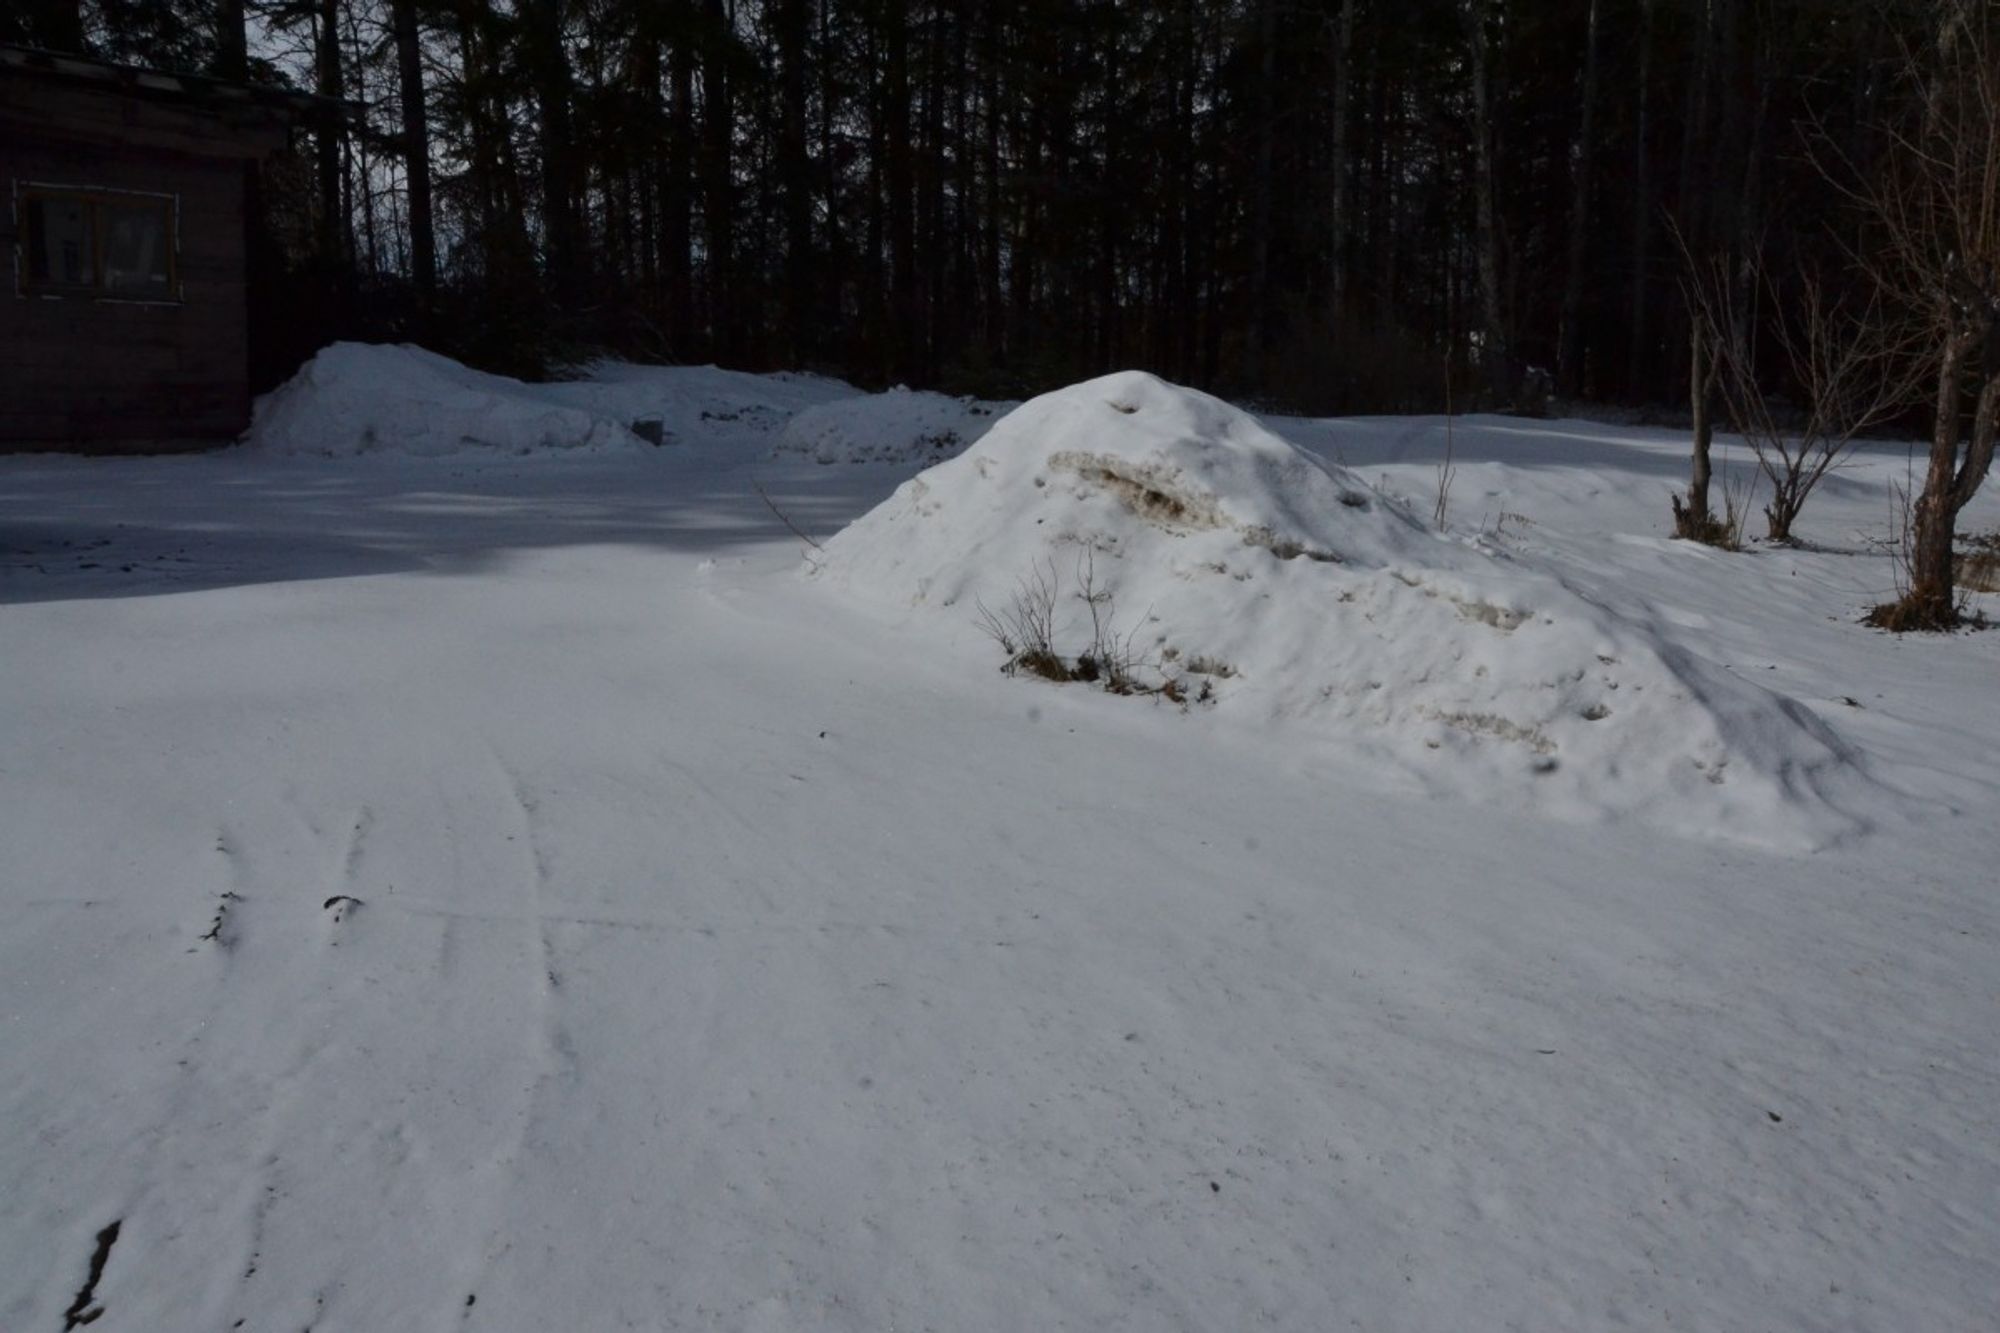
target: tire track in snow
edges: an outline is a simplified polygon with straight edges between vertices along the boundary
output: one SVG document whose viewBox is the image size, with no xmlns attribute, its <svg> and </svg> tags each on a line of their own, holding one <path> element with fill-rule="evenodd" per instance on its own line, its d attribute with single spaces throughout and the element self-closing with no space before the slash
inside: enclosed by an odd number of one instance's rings
<svg viewBox="0 0 2000 1333">
<path fill-rule="evenodd" d="M 373 810 L 364 803 L 356 813 L 348 836 L 341 872 L 341 884 L 345 890 L 351 891 L 359 877 L 363 856 L 365 840 L 374 822 Z"/>
<path fill-rule="evenodd" d="M 501 825 L 515 830 L 506 839 L 520 846 L 514 913 L 504 915 L 431 908 L 438 914 L 461 920 L 513 920 L 521 927 L 520 957 L 508 964 L 510 970 L 530 968 L 522 1075 L 515 1084 L 518 1102 L 508 1143 L 496 1148 L 477 1211 L 468 1213 L 464 1230 L 469 1241 L 452 1267 L 450 1291 L 467 1293 L 458 1309 L 459 1320 L 467 1319 L 492 1267 L 503 1260 L 513 1241 L 503 1232 L 499 1213 L 532 1141 L 544 1092 L 567 1068 L 574 1075 L 574 1052 L 558 1015 L 563 976 L 548 902 L 553 872 L 538 797 L 490 741 L 485 745 L 506 806 Z M 403 903 L 405 911 L 423 915 L 425 908 Z"/>
<path fill-rule="evenodd" d="M 292 861 L 268 839 L 227 820 L 215 826 L 211 842 L 222 887 L 209 919 L 184 952 L 214 960 L 182 1040 L 174 1046 L 158 1103 L 125 1133 L 136 1150 L 125 1165 L 120 1207 L 138 1263 L 163 1262 L 146 1242 L 149 1235 L 173 1249 L 180 1233 L 192 1229 L 214 1232 L 221 1246 L 210 1261 L 231 1271 L 226 1281 L 208 1283 L 203 1303 L 213 1313 L 240 1305 L 261 1264 L 268 1217 L 284 1200 L 282 1151 L 287 1129 L 306 1108 L 306 1083 L 324 1048 L 313 1036 L 333 1021 L 324 1011 L 335 1001 L 327 973 L 332 961 L 315 945 L 312 923 L 322 906 L 313 884 L 350 889 L 362 871 L 365 837 L 374 817 L 365 806 L 355 813 L 345 844 L 330 849 L 318 824 L 303 810 L 297 823 L 319 853 L 335 852 L 319 875 L 297 873 Z M 284 1045 L 260 1049 L 267 1014 L 289 1014 Z M 161 1171 L 162 1162 L 179 1162 L 179 1170 Z"/>
<path fill-rule="evenodd" d="M 325 1042 L 302 1035 L 294 1039 L 292 1055 L 281 1070 L 261 1071 L 267 1096 L 244 1137 L 259 1145 L 238 1189 L 237 1214 L 243 1218 L 243 1258 L 230 1296 L 233 1307 L 255 1306 L 249 1287 L 259 1272 L 273 1213 L 289 1200 L 284 1152 L 288 1129 L 307 1108 L 310 1073 L 327 1052 Z M 298 810 L 300 823 L 327 861 L 316 886 L 296 901 L 285 904 L 298 928 L 270 938 L 304 951 L 311 936 L 304 914 L 362 901 L 356 891 L 363 872 L 367 839 L 375 819 L 372 808 L 362 803 L 342 823 L 346 835 L 330 837 L 308 810 Z M 314 950 L 315 964 L 296 959 L 275 969 L 295 987 L 289 1007 L 296 1013 L 316 1015 L 300 1027 L 301 1034 L 324 1032 L 339 1016 L 332 956 L 325 950 Z M 348 912 L 336 909 L 332 925 L 339 926 Z M 326 942 L 337 948 L 337 937 Z"/>
<path fill-rule="evenodd" d="M 201 943 L 207 943 L 226 954 L 234 948 L 238 939 L 240 914 L 235 909 L 246 900 L 243 867 L 236 853 L 236 844 L 227 826 L 216 829 L 214 851 L 223 858 L 228 872 L 229 887 L 220 892 L 213 916 L 206 931 L 197 937 L 197 945 L 187 952 L 197 952 Z"/>
<path fill-rule="evenodd" d="M 534 949 L 542 967 L 542 980 L 536 991 L 543 1002 L 544 1018 L 549 1019 L 555 993 L 561 987 L 561 977 L 556 964 L 552 927 L 546 912 L 551 863 L 544 843 L 539 811 L 539 798 L 530 792 L 518 774 L 495 753 L 495 760 L 505 781 L 517 815 L 518 837 L 524 848 L 528 865 L 525 919 L 532 923 L 535 936 Z"/>
</svg>

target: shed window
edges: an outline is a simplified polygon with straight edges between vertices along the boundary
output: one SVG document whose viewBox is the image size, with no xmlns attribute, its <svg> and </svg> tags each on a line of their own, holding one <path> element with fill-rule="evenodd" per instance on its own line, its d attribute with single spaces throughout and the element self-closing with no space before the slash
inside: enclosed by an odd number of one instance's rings
<svg viewBox="0 0 2000 1333">
<path fill-rule="evenodd" d="M 174 196 L 33 186 L 21 189 L 19 200 L 23 231 L 23 285 L 27 292 L 115 299 L 167 301 L 177 299 L 175 204 Z"/>
</svg>

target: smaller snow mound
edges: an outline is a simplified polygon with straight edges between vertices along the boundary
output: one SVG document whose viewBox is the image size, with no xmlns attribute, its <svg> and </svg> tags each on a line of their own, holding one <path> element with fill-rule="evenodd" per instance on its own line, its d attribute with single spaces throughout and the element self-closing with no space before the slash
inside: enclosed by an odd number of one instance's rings
<svg viewBox="0 0 2000 1333">
<path fill-rule="evenodd" d="M 663 446 L 722 446 L 728 449 L 765 447 L 796 413 L 827 402 L 859 396 L 860 391 L 840 381 L 794 372 L 759 375 L 704 366 L 658 366 L 599 360 L 583 368 L 583 377 L 535 387 L 553 401 L 617 421 L 653 423 Z"/>
<path fill-rule="evenodd" d="M 435 456 L 471 451 L 523 454 L 551 451 L 645 448 L 624 423 L 556 400 L 550 388 L 482 372 L 414 346 L 337 343 L 322 350 L 289 381 L 259 400 L 247 440 L 253 447 L 276 454 L 342 456 L 372 453 Z"/>
<path fill-rule="evenodd" d="M 1043 395 L 1009 414 L 965 454 L 927 469 L 826 544 L 817 575 L 861 594 L 983 625 L 1013 653 L 1046 650 L 1055 677 L 1093 679 L 1108 651 L 1118 677 L 1273 727 L 1276 735 L 1335 737 L 1341 756 L 1430 791 L 1585 821 L 1633 817 L 1685 831 L 1791 847 L 1820 845 L 1853 829 L 1845 789 L 1867 781 L 1847 747 L 1811 711 L 1716 666 L 1657 626 L 1620 618 L 1545 569 L 1442 536 L 1353 474 L 1309 456 L 1227 402 L 1128 372 Z"/>
<path fill-rule="evenodd" d="M 982 438 L 1008 406 L 898 387 L 881 394 L 862 396 L 805 408 L 787 422 L 773 450 L 773 456 L 804 456 L 822 464 L 920 461 L 931 462 L 954 456 Z"/>
</svg>

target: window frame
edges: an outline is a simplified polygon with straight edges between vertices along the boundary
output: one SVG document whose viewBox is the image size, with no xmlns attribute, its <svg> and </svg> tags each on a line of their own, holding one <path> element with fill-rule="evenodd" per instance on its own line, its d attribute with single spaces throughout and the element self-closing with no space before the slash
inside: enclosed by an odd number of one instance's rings
<svg viewBox="0 0 2000 1333">
<path fill-rule="evenodd" d="M 49 300 L 79 299 L 105 303 L 162 306 L 184 305 L 180 266 L 180 197 L 178 193 L 18 179 L 14 182 L 15 268 L 17 297 Z M 165 222 L 167 289 L 165 295 L 122 295 L 105 285 L 104 270 L 108 209 L 146 203 L 157 205 Z M 86 206 L 91 245 L 92 282 L 84 284 L 37 281 L 31 275 L 28 209 L 32 200 L 81 202 Z"/>
</svg>

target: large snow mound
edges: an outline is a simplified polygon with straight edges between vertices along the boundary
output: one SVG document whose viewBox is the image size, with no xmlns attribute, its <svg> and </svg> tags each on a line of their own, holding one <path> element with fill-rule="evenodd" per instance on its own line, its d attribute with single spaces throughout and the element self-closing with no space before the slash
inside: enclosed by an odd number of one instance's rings
<svg viewBox="0 0 2000 1333">
<path fill-rule="evenodd" d="M 807 408 L 788 420 L 773 449 L 774 455 L 804 456 L 822 464 L 845 463 L 935 461 L 956 455 L 980 439 L 1009 406 L 898 387 L 881 394 L 846 399 Z"/>
<path fill-rule="evenodd" d="M 1852 751 L 1809 709 L 1728 672 L 1656 626 L 1619 617 L 1522 558 L 1439 534 L 1356 475 L 1297 449 L 1227 402 L 1130 371 L 1047 393 L 1011 412 L 965 454 L 924 471 L 827 543 L 817 574 L 867 597 L 934 611 L 971 626 L 987 611 L 1003 612 L 1034 582 L 1056 587 L 1056 650 L 1073 654 L 1088 645 L 1092 624 L 1084 587 L 1106 594 L 1095 607 L 1162 678 L 1198 665 L 1220 712 L 1327 735 L 1347 757 L 1428 789 L 1584 821 L 1637 817 L 1683 831 L 1790 847 L 1823 845 L 1859 825 L 1855 811 L 1873 788 Z"/>
<path fill-rule="evenodd" d="M 336 343 L 320 351 L 288 382 L 259 401 L 248 441 L 272 453 L 330 456 L 377 453 L 437 456 L 471 450 L 522 454 L 555 450 L 600 450 L 645 447 L 625 424 L 588 409 L 555 400 L 545 387 L 483 372 L 414 346 Z"/>
</svg>

